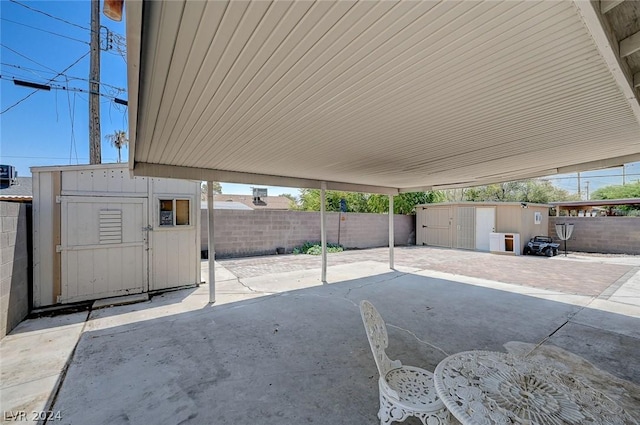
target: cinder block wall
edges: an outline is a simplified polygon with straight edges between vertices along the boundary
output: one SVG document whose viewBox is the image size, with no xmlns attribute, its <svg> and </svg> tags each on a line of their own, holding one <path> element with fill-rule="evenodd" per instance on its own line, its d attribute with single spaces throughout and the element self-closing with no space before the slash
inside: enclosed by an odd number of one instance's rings
<svg viewBox="0 0 640 425">
<path fill-rule="evenodd" d="M 275 253 L 277 247 L 283 247 L 288 254 L 295 248 L 307 241 L 320 241 L 320 213 L 316 212 L 256 210 L 252 211 L 214 210 L 215 235 L 214 244 L 217 258 L 271 254 Z M 327 240 L 331 243 L 339 243 L 347 248 L 366 248 L 388 246 L 388 216 L 383 214 L 339 213 L 331 212 L 326 214 L 327 230 Z M 415 228 L 415 216 L 394 215 L 394 240 L 396 245 L 406 245 L 410 243 L 409 239 Z M 208 223 L 206 210 L 201 210 L 201 250 L 207 250 Z"/>
<path fill-rule="evenodd" d="M 601 253 L 633 254 L 640 255 L 640 217 L 549 217 L 549 234 L 556 241 L 562 243 L 560 249 L 564 249 L 564 243 L 557 238 L 555 224 L 568 223 L 574 224 L 574 229 L 571 237 L 567 242 L 567 249 L 573 251 Z"/>
<path fill-rule="evenodd" d="M 27 205 L 22 203 L 0 202 L 0 219 L 1 223 L 0 242 L 1 265 L 0 280 L 1 295 L 0 300 L 0 338 L 2 338 L 27 316 L 29 308 L 28 239 L 27 226 Z"/>
</svg>

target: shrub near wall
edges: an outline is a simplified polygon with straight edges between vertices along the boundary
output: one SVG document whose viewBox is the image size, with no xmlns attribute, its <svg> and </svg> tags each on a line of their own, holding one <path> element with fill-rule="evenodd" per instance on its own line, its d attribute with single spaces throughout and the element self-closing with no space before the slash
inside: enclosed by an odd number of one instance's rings
<svg viewBox="0 0 640 425">
<path fill-rule="evenodd" d="M 27 214 L 27 204 L 0 201 L 0 220 L 1 230 L 0 234 L 1 274 L 0 287 L 1 291 L 0 304 L 0 339 L 8 333 L 27 316 L 29 307 L 29 279 L 28 268 L 29 264 Z"/>
<path fill-rule="evenodd" d="M 571 238 L 567 241 L 567 249 L 573 251 L 618 254 L 629 254 L 640 255 L 640 217 L 625 217 L 610 216 L 606 217 L 549 217 L 549 234 L 556 241 L 561 243 L 561 249 L 564 249 L 564 243 L 558 239 L 554 224 L 569 223 L 575 224 Z"/>
<path fill-rule="evenodd" d="M 294 247 L 302 245 L 306 241 L 320 241 L 320 212 L 255 210 L 251 211 L 223 210 L 214 210 L 215 239 L 214 239 L 216 258 L 271 254 L 275 254 L 277 247 L 284 247 L 286 253 L 291 253 Z M 388 216 L 383 214 L 339 213 L 331 212 L 326 214 L 327 232 L 327 242 L 339 243 L 348 249 L 388 246 Z M 406 245 L 415 227 L 415 216 L 394 215 L 394 240 L 396 245 Z M 207 250 L 208 230 L 207 210 L 201 210 L 201 250 Z"/>
</svg>

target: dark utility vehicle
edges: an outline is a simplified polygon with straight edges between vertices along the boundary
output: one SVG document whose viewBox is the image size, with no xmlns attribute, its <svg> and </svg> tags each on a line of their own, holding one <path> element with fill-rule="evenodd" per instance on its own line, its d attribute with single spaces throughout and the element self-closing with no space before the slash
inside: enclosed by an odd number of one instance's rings
<svg viewBox="0 0 640 425">
<path fill-rule="evenodd" d="M 524 248 L 524 254 L 543 254 L 549 257 L 551 257 L 558 254 L 559 243 L 553 243 L 552 237 L 542 236 L 536 236 L 531 239 Z"/>
</svg>

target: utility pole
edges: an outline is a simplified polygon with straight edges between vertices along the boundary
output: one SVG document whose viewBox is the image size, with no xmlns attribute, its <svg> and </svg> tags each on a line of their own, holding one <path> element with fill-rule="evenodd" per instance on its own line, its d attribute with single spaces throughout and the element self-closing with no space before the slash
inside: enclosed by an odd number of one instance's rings
<svg viewBox="0 0 640 425">
<path fill-rule="evenodd" d="M 624 186 L 626 183 L 625 166 L 625 164 L 623 164 L 622 167 L 622 185 Z"/>
<path fill-rule="evenodd" d="M 100 118 L 100 98 L 99 94 L 100 90 L 100 0 L 91 0 L 91 34 L 90 47 L 91 51 L 90 56 L 89 91 L 89 133 L 90 155 L 90 164 L 101 164 L 101 141 Z"/>
<path fill-rule="evenodd" d="M 581 183 L 580 172 L 577 172 L 577 189 L 580 200 L 582 200 Z"/>
<path fill-rule="evenodd" d="M 589 186 L 590 182 L 588 181 L 585 182 L 586 190 L 586 199 L 588 202 L 589 198 Z"/>
</svg>

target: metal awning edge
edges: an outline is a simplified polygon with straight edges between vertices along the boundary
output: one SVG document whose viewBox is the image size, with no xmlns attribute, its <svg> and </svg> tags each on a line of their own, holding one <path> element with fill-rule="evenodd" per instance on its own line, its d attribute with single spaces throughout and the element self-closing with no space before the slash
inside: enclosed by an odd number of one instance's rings
<svg viewBox="0 0 640 425">
<path fill-rule="evenodd" d="M 202 181 L 211 181 L 246 184 L 261 184 L 265 185 L 316 189 L 320 189 L 323 181 L 319 180 L 281 176 L 211 169 L 178 166 L 140 162 L 133 163 L 132 172 L 134 176 L 160 177 Z M 400 193 L 398 188 L 331 181 L 326 181 L 326 189 L 342 191 L 394 195 Z"/>
<path fill-rule="evenodd" d="M 140 56 L 141 51 L 143 0 L 126 0 L 126 28 L 127 50 L 127 66 L 128 70 L 127 74 L 128 92 L 128 113 L 129 129 L 128 133 L 129 143 L 129 147 L 128 151 L 129 157 L 128 161 L 131 174 L 133 175 L 134 162 L 136 146 L 137 126 L 139 95 L 139 90 L 141 63 Z"/>
<path fill-rule="evenodd" d="M 620 58 L 617 46 L 614 48 L 605 28 L 599 9 L 599 2 L 574 0 L 574 4 L 583 22 L 591 35 L 595 45 L 598 51 L 604 60 L 619 88 L 629 105 L 638 123 L 640 124 L 640 104 L 633 86 L 633 75 L 628 75 L 625 71 L 625 65 Z"/>
</svg>

